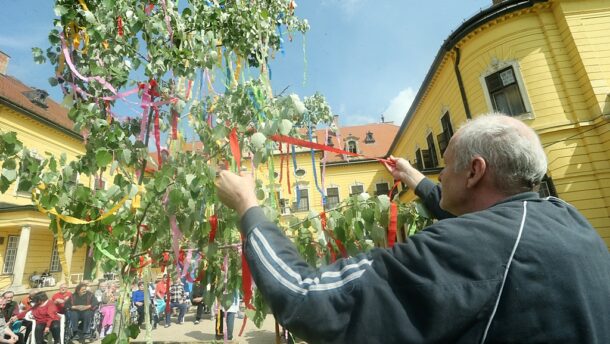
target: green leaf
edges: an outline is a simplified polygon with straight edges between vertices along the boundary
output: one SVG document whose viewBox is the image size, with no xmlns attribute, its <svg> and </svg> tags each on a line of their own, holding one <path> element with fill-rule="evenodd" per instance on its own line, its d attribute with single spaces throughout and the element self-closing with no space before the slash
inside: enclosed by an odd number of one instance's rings
<svg viewBox="0 0 610 344">
<path fill-rule="evenodd" d="M 146 250 L 150 248 L 155 242 L 157 236 L 156 233 L 150 232 L 146 233 L 145 233 L 142 238 L 142 250 Z"/>
<path fill-rule="evenodd" d="M 171 181 L 170 178 L 164 175 L 162 177 L 155 179 L 155 190 L 160 193 L 167 189 L 167 188 Z"/>
<path fill-rule="evenodd" d="M 14 144 L 18 142 L 17 136 L 16 132 L 7 132 L 9 133 L 2 134 L 0 137 L 2 140 L 10 144 Z"/>
<path fill-rule="evenodd" d="M 43 49 L 37 48 L 39 47 L 36 47 L 32 48 L 32 53 L 34 61 L 38 64 L 44 64 L 46 61 L 46 59 L 42 50 Z"/>
<path fill-rule="evenodd" d="M 62 104 L 65 107 L 70 108 L 73 106 L 74 102 L 73 97 L 71 93 L 69 93 L 64 96 L 64 98 Z"/>
<path fill-rule="evenodd" d="M 169 196 L 170 203 L 176 206 L 182 202 L 183 196 L 182 192 L 181 191 L 177 189 L 174 189 L 170 191 Z"/>
<path fill-rule="evenodd" d="M 123 149 L 121 153 L 122 158 L 125 164 L 130 164 L 131 162 L 132 153 L 131 150 L 127 149 Z"/>
<path fill-rule="evenodd" d="M 100 167 L 104 167 L 108 165 L 113 159 L 112 154 L 105 149 L 101 149 L 96 152 L 96 161 L 98 166 Z"/>
<path fill-rule="evenodd" d="M 0 175 L 0 193 L 5 193 L 8 189 L 10 186 L 12 182 L 2 175 L 1 177 Z"/>
<path fill-rule="evenodd" d="M 117 333 L 111 333 L 103 338 L 102 343 L 103 344 L 113 344 L 117 341 L 118 337 Z"/>
</svg>

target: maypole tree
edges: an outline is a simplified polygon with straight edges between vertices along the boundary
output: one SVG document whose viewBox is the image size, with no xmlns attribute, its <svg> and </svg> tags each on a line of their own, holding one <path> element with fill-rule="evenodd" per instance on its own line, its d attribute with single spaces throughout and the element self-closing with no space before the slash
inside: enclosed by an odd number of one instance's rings
<svg viewBox="0 0 610 344">
<path fill-rule="evenodd" d="M 215 298 L 230 304 L 233 290 L 243 290 L 248 317 L 259 325 L 267 313 L 263 298 L 252 292 L 251 279 L 242 260 L 237 214 L 218 205 L 214 182 L 218 168 L 240 169 L 242 163 L 255 166 L 269 163 L 278 151 L 277 137 L 308 139 L 307 131 L 321 124 L 330 125 L 333 116 L 323 96 L 318 94 L 302 99 L 295 95 L 274 95 L 271 88 L 269 62 L 283 47 L 285 38 L 308 31 L 308 22 L 295 17 L 296 3 L 291 0 L 194 0 L 180 2 L 176 0 L 57 0 L 55 27 L 49 34 L 50 48 L 33 48 L 35 61 L 50 61 L 56 71 L 49 83 L 62 89 L 69 116 L 85 140 L 85 154 L 70 162 L 65 157 L 47 156 L 42 161 L 34 158 L 13 133 L 0 132 L 1 193 L 18 179 L 22 190 L 32 188 L 32 197 L 41 212 L 48 214 L 52 230 L 60 243 L 70 239 L 76 247 L 87 245 L 91 247 L 93 257 L 104 271 L 120 271 L 122 286 L 115 326 L 115 334 L 105 340 L 124 342 L 138 334 L 139 328 L 128 323 L 130 286 L 138 277 L 150 282 L 150 265 L 161 266 L 190 280 L 211 285 L 208 302 Z M 385 247 L 393 243 L 396 227 L 408 226 L 410 233 L 422 227 L 428 220 L 419 216 L 415 204 L 399 204 L 384 196 L 371 198 L 361 195 L 344 201 L 337 211 L 309 215 L 303 219 L 294 218 L 281 225 L 310 264 L 319 265 L 375 247 Z M 276 182 L 271 172 L 256 181 L 261 204 L 270 219 L 279 221 L 279 209 L 272 190 Z M 108 188 L 96 189 L 74 181 L 77 176 L 99 180 L 103 176 L 112 182 Z M 185 142 L 184 135 L 196 136 L 197 144 Z M 126 108 L 131 111 L 130 117 L 121 114 Z"/>
</svg>

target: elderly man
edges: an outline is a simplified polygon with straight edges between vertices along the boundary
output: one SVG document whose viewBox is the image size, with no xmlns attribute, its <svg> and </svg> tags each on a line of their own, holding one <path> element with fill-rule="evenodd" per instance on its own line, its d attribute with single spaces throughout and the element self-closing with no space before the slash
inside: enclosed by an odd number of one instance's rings
<svg viewBox="0 0 610 344">
<path fill-rule="evenodd" d="M 80 332 L 80 339 L 83 340 L 91 335 L 91 323 L 93 319 L 95 308 L 97 310 L 98 302 L 93 293 L 87 290 L 87 284 L 81 282 L 81 283 L 76 286 L 74 294 L 69 298 L 65 305 L 65 309 L 69 310 L 70 325 L 74 335 Z M 81 320 L 82 322 L 82 329 L 78 327 Z"/>
<path fill-rule="evenodd" d="M 66 283 L 62 283 L 59 287 L 59 291 L 52 296 L 51 301 L 56 305 L 58 313 L 63 314 L 65 313 L 64 306 L 65 304 L 72 295 L 73 294 L 69 291 Z"/>
<path fill-rule="evenodd" d="M 497 115 L 485 115 L 466 123 L 451 140 L 444 156 L 446 166 L 440 176 L 442 189 L 425 178 L 404 159 L 398 159 L 389 172 L 415 190 L 435 214 L 447 217 L 390 249 L 378 249 L 317 269 L 306 265 L 292 244 L 258 206 L 252 178 L 222 171 L 216 183 L 221 200 L 241 215 L 241 230 L 244 235 L 246 256 L 256 283 L 279 322 L 308 342 L 327 343 L 483 343 L 488 342 L 535 343 L 610 343 L 610 259 L 608 250 L 594 229 L 574 207 L 557 198 L 541 199 L 535 191 L 547 169 L 544 151 L 534 131 L 516 119 Z"/>
</svg>

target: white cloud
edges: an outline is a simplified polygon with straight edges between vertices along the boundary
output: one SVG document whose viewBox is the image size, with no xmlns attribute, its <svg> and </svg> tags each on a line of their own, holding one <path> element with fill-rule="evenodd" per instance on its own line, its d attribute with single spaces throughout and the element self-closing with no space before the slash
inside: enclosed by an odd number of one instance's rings
<svg viewBox="0 0 610 344">
<path fill-rule="evenodd" d="M 401 125 L 416 95 L 415 89 L 409 87 L 401 91 L 390 102 L 390 104 L 384 112 L 385 121 L 393 121 L 397 125 Z"/>
<path fill-rule="evenodd" d="M 349 16 L 353 15 L 357 10 L 361 8 L 365 0 L 323 0 L 322 3 L 323 6 L 334 6 L 338 7 Z"/>
</svg>

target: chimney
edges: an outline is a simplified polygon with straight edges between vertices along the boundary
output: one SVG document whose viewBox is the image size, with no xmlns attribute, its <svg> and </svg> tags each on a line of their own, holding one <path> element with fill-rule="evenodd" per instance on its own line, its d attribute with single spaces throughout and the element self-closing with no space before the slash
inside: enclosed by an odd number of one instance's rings
<svg viewBox="0 0 610 344">
<path fill-rule="evenodd" d="M 333 123 L 338 130 L 339 128 L 339 115 L 333 115 Z"/>
<path fill-rule="evenodd" d="M 7 70 L 9 61 L 10 60 L 10 56 L 1 51 L 0 52 L 0 75 L 6 75 Z"/>
</svg>

